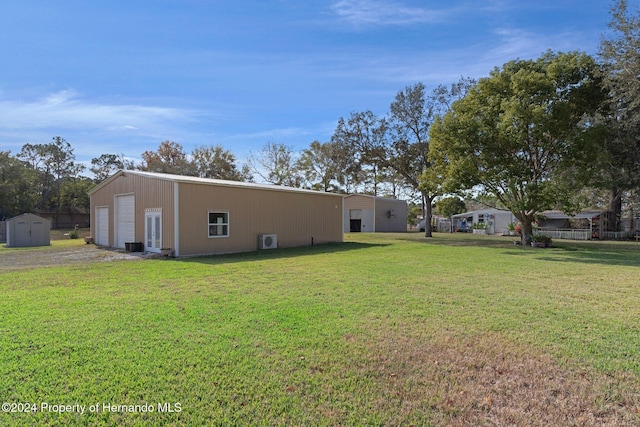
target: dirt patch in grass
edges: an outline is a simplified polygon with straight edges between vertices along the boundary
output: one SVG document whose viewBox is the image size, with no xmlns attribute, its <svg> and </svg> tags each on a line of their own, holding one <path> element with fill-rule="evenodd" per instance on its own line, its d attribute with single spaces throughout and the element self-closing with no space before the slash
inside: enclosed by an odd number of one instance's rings
<svg viewBox="0 0 640 427">
<path fill-rule="evenodd" d="M 640 379 L 630 374 L 605 374 L 582 368 L 571 369 L 563 366 L 551 357 L 540 352 L 508 341 L 497 335 L 472 336 L 450 333 L 429 337 L 417 337 L 395 333 L 378 338 L 368 351 L 370 358 L 361 368 L 377 378 L 382 392 L 388 399 L 381 399 L 380 404 L 397 414 L 399 421 L 414 418 L 416 413 L 429 413 L 434 425 L 458 426 L 505 425 L 530 426 L 640 426 Z"/>
<path fill-rule="evenodd" d="M 78 243 L 71 246 L 57 246 L 30 248 L 2 248 L 0 251 L 0 271 L 64 265 L 72 265 L 101 262 L 107 262 L 117 260 L 139 260 L 143 258 L 143 254 L 126 252 L 120 250 L 106 249 L 93 245 L 86 245 L 82 243 Z"/>
</svg>

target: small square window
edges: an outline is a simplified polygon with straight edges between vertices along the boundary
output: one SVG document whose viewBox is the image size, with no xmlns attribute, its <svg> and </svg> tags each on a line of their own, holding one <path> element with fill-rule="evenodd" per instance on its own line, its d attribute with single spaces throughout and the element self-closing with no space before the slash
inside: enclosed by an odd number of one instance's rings
<svg viewBox="0 0 640 427">
<path fill-rule="evenodd" d="M 229 234 L 229 216 L 228 212 L 208 212 L 208 237 L 227 237 Z"/>
</svg>

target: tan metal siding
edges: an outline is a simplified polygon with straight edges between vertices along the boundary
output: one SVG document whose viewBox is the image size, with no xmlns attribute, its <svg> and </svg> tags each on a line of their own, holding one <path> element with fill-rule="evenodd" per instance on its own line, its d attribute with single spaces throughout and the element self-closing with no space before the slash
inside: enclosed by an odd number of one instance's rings
<svg viewBox="0 0 640 427">
<path fill-rule="evenodd" d="M 374 197 L 370 196 L 356 195 L 352 195 L 345 197 L 345 210 L 356 209 L 374 209 Z"/>
<path fill-rule="evenodd" d="M 376 207 L 375 209 L 376 215 L 375 224 L 376 232 L 407 232 L 407 205 L 405 201 L 395 199 L 375 198 Z"/>
<path fill-rule="evenodd" d="M 145 209 L 162 208 L 162 241 L 164 247 L 174 247 L 174 239 L 173 190 L 174 186 L 172 181 L 146 178 L 138 175 L 126 174 L 117 178 L 95 192 L 91 194 L 91 212 L 95 212 L 95 208 L 99 206 L 106 206 L 109 210 L 109 245 L 114 246 L 114 196 L 121 194 L 135 194 L 135 241 L 144 242 L 144 221 Z M 95 215 L 92 215 L 91 223 L 92 237 L 97 226 Z"/>
<path fill-rule="evenodd" d="M 289 247 L 310 245 L 313 237 L 314 244 L 342 241 L 342 197 L 338 195 L 300 193 L 270 190 L 193 184 L 181 182 L 179 186 L 180 255 L 237 252 L 258 249 L 258 235 L 263 234 L 278 234 L 278 247 Z M 229 212 L 229 237 L 208 238 L 208 212 Z"/>
<path fill-rule="evenodd" d="M 361 219 L 360 231 L 365 232 L 371 232 L 375 231 L 374 218 L 374 199 L 372 196 L 360 195 L 352 195 L 344 197 L 344 207 L 343 220 L 344 232 L 350 232 L 351 228 L 350 219 Z"/>
</svg>

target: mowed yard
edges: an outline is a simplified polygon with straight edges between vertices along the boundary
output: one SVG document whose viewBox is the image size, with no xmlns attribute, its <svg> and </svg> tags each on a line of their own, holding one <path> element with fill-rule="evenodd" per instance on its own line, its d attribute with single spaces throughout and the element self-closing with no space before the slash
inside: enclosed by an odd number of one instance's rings
<svg viewBox="0 0 640 427">
<path fill-rule="evenodd" d="M 640 246 L 635 243 L 613 243 L 556 241 L 551 249 L 514 246 L 510 238 L 441 233 L 428 240 L 416 233 L 401 234 L 346 234 L 345 243 L 221 256 L 180 259 L 118 259 L 104 249 L 105 256 L 63 257 L 66 252 L 96 250 L 80 241 L 54 241 L 51 248 L 0 250 L 0 425 L 127 425 L 390 425 L 491 425 L 640 426 Z M 61 255 L 59 264 L 37 262 L 53 252 Z M 13 263 L 17 253 L 34 262 Z"/>
</svg>

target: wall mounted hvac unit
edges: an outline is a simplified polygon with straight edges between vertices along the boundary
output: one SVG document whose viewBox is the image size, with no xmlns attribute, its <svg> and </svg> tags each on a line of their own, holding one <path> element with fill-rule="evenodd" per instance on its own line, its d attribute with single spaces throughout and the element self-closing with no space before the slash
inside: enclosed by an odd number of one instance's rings
<svg viewBox="0 0 640 427">
<path fill-rule="evenodd" d="M 264 234 L 259 236 L 259 249 L 273 249 L 277 248 L 277 235 L 275 234 Z"/>
</svg>

